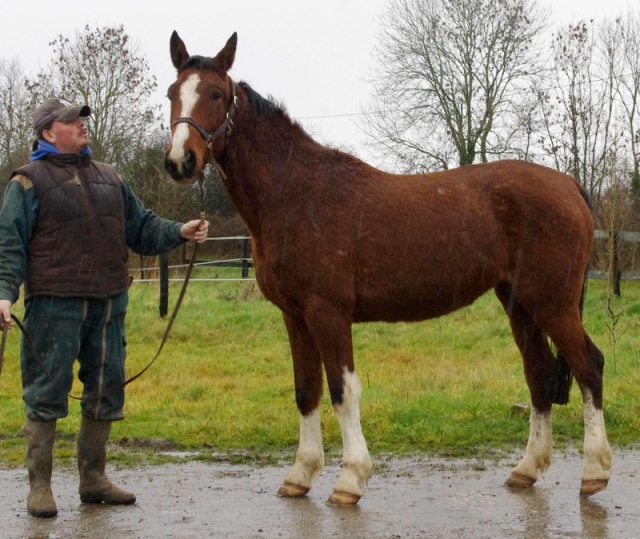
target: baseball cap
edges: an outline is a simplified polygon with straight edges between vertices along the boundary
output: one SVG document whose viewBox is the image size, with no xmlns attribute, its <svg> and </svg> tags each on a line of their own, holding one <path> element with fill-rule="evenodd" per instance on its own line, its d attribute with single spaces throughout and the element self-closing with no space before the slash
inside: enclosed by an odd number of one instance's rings
<svg viewBox="0 0 640 539">
<path fill-rule="evenodd" d="M 74 105 L 65 100 L 58 98 L 50 98 L 37 107 L 33 115 L 32 127 L 39 138 L 43 131 L 54 121 L 70 122 L 80 117 L 88 117 L 91 113 L 91 108 L 87 105 Z"/>
</svg>

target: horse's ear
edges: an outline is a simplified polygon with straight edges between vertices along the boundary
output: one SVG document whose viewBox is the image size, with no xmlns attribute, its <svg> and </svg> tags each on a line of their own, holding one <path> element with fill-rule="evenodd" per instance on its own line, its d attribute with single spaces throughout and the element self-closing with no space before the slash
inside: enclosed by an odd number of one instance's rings
<svg viewBox="0 0 640 539">
<path fill-rule="evenodd" d="M 174 66 L 179 71 L 182 65 L 190 56 L 183 41 L 178 35 L 176 31 L 173 31 L 170 41 L 170 49 L 171 59 Z"/>
<path fill-rule="evenodd" d="M 225 45 L 222 50 L 218 53 L 214 59 L 214 62 L 217 68 L 224 73 L 228 72 L 231 68 L 234 62 L 237 43 L 237 33 L 234 32 Z"/>
</svg>

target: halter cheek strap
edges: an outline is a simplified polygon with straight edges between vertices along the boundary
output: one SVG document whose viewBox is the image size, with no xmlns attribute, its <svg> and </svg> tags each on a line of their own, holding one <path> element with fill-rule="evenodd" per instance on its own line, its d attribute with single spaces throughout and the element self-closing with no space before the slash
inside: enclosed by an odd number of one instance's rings
<svg viewBox="0 0 640 539">
<path fill-rule="evenodd" d="M 192 118 L 190 117 L 179 117 L 174 120 L 171 125 L 172 128 L 181 123 L 186 123 L 194 127 L 206 142 L 210 152 L 214 142 L 216 140 L 225 132 L 228 137 L 231 133 L 233 122 L 233 117 L 237 108 L 237 104 L 238 100 L 236 92 L 236 84 L 232 79 L 232 99 L 224 121 L 213 133 L 209 133 L 206 129 Z"/>
</svg>

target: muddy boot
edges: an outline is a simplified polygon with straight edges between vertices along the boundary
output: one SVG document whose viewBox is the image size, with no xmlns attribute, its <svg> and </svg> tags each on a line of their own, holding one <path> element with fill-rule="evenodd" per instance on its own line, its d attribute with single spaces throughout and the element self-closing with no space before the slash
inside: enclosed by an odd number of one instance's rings
<svg viewBox="0 0 640 539">
<path fill-rule="evenodd" d="M 27 444 L 26 464 L 28 471 L 30 489 L 27 499 L 27 509 L 29 514 L 35 517 L 48 518 L 57 516 L 57 509 L 51 488 L 53 453 L 56 425 L 56 420 L 41 422 L 34 421 L 27 419 L 25 429 Z"/>
<path fill-rule="evenodd" d="M 78 467 L 80 475 L 80 485 L 79 490 L 80 498 L 83 503 L 104 503 L 114 505 L 127 505 L 135 503 L 136 499 L 135 495 L 121 489 L 110 482 L 105 473 L 106 457 L 106 446 L 111 428 L 111 421 L 98 421 L 82 416 L 81 425 L 78 437 L 77 446 Z"/>
</svg>

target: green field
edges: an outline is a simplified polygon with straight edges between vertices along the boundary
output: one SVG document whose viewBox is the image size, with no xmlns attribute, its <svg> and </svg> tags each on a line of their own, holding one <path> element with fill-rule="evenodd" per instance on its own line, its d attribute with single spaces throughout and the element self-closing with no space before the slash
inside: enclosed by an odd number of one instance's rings
<svg viewBox="0 0 640 539">
<path fill-rule="evenodd" d="M 286 334 L 279 310 L 262 298 L 253 282 L 192 283 L 164 352 L 150 370 L 127 387 L 126 420 L 113 426 L 111 458 L 123 465 L 144 462 L 161 462 L 175 458 L 173 451 L 193 452 L 192 459 L 222 458 L 263 462 L 292 457 L 298 440 L 298 413 L 295 404 L 291 361 Z M 361 413 L 364 433 L 372 454 L 478 456 L 525 449 L 528 433 L 528 412 L 517 406 L 529 401 L 520 357 L 511 335 L 507 319 L 494 295 L 489 293 L 471 306 L 444 318 L 413 324 L 367 324 L 354 326 L 355 365 L 363 386 Z M 605 354 L 605 417 L 612 446 L 631 447 L 640 440 L 640 282 L 623 282 L 623 295 L 608 304 L 604 281 L 590 281 L 584 316 L 586 329 Z M 137 373 L 154 356 L 168 322 L 158 317 L 158 283 L 134 283 L 129 294 L 127 374 Z M 0 385 L 0 466 L 22 465 L 24 455 L 23 416 L 19 377 L 18 331 L 10 331 Z M 581 448 L 583 429 L 580 392 L 575 383 L 569 405 L 553 408 L 554 446 Z M 71 400 L 69 417 L 59 422 L 56 456 L 59 462 L 70 462 L 74 455 L 74 440 L 79 424 L 79 403 Z M 326 390 L 322 405 L 325 446 L 329 456 L 339 456 L 341 448 L 340 432 Z M 171 284 L 171 302 L 176 302 L 180 284 Z M 21 315 L 19 304 L 14 311 Z"/>
</svg>

